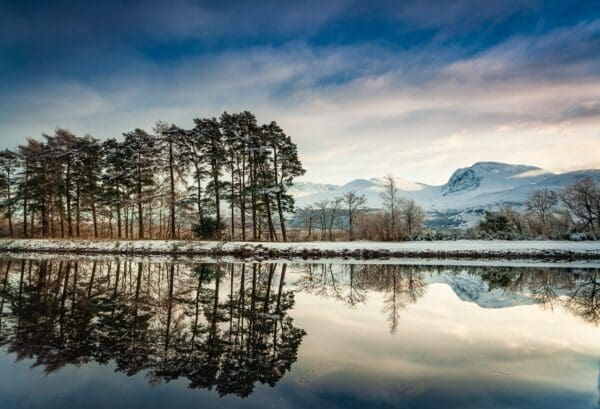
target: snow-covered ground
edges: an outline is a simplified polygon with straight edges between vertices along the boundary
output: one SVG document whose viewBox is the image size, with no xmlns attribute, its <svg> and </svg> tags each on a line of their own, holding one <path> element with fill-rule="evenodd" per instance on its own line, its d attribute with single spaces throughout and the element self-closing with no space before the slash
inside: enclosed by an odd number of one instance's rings
<svg viewBox="0 0 600 409">
<path fill-rule="evenodd" d="M 0 252 L 36 252 L 136 254 L 207 255 L 230 255 L 248 257 L 274 258 L 279 257 L 339 257 L 362 258 L 401 257 L 439 257 L 478 258 L 501 257 L 588 259 L 600 259 L 600 242 L 540 241 L 492 241 L 470 240 L 445 241 L 391 242 L 358 241 L 350 242 L 314 242 L 276 243 L 196 241 L 171 241 L 149 240 L 130 241 L 124 240 L 64 240 L 60 239 L 8 240 L 0 240 Z"/>
</svg>

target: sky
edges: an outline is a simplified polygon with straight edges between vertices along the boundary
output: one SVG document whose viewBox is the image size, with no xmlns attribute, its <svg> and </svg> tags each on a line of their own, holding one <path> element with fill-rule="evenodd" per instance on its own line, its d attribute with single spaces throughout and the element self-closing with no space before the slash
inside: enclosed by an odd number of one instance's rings
<svg viewBox="0 0 600 409">
<path fill-rule="evenodd" d="M 0 0 L 0 148 L 16 146 L 28 137 L 38 138 L 60 126 L 101 139 L 116 137 L 137 127 L 149 130 L 158 119 L 191 128 L 194 118 L 218 116 L 224 111 L 252 110 L 260 122 L 277 121 L 297 144 L 307 172 L 302 180 L 325 183 L 344 183 L 356 178 L 380 177 L 386 174 L 432 184 L 443 184 L 454 170 L 482 160 L 535 165 L 556 172 L 600 167 L 600 1 L 475 0 L 375 1 L 316 0 L 292 1 L 164 1 L 106 0 L 97 2 Z"/>
</svg>

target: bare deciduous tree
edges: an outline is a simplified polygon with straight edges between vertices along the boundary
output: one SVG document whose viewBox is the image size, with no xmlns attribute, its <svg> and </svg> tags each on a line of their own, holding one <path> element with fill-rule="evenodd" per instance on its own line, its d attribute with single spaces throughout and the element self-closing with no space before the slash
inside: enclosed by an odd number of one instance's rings
<svg viewBox="0 0 600 409">
<path fill-rule="evenodd" d="M 326 234 L 328 223 L 327 225 L 327 220 L 329 205 L 329 200 L 324 199 L 314 204 L 317 210 L 319 215 L 319 222 L 321 230 L 321 239 L 324 240 Z"/>
<path fill-rule="evenodd" d="M 600 189 L 591 177 L 585 177 L 576 181 L 560 193 L 560 197 L 561 201 L 573 215 L 583 226 L 584 230 L 595 232 L 600 235 Z"/>
<path fill-rule="evenodd" d="M 352 241 L 354 240 L 353 229 L 353 222 L 355 215 L 365 209 L 366 199 L 365 195 L 359 195 L 354 191 L 349 191 L 343 195 L 343 200 L 347 210 L 348 214 L 348 226 L 349 240 Z"/>
<path fill-rule="evenodd" d="M 404 199 L 401 204 L 400 213 L 402 216 L 403 220 L 406 225 L 406 229 L 409 236 L 413 235 L 422 225 L 425 218 L 425 212 L 423 208 L 417 204 L 414 200 L 410 199 Z"/>
<path fill-rule="evenodd" d="M 385 184 L 384 187 L 384 191 L 380 195 L 383 201 L 384 208 L 388 211 L 390 216 L 389 239 L 394 240 L 398 239 L 398 211 L 401 201 L 395 179 L 390 173 L 384 179 Z"/>
<path fill-rule="evenodd" d="M 533 192 L 526 203 L 527 210 L 536 216 L 541 224 L 542 233 L 546 232 L 548 227 L 549 221 L 553 211 L 558 202 L 556 193 L 548 189 L 538 189 Z"/>
<path fill-rule="evenodd" d="M 315 222 L 320 218 L 320 214 L 318 210 L 312 205 L 311 205 L 298 209 L 298 215 L 304 226 L 307 230 L 307 239 L 312 240 L 313 227 L 315 226 Z"/>
<path fill-rule="evenodd" d="M 330 203 L 329 224 L 328 228 L 329 236 L 329 240 L 333 240 L 333 227 L 335 223 L 339 217 L 340 209 L 341 203 L 342 205 L 343 198 L 339 197 L 335 197 L 337 198 L 332 199 Z"/>
</svg>

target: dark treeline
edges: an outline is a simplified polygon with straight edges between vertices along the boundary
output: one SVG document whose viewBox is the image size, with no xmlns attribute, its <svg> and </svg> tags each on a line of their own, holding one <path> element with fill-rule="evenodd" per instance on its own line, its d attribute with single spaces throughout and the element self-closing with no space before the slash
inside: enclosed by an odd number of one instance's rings
<svg viewBox="0 0 600 409">
<path fill-rule="evenodd" d="M 285 215 L 293 210 L 294 200 L 287 192 L 295 177 L 305 172 L 299 159 L 296 145 L 275 122 L 260 126 L 251 111 L 239 113 L 223 113 L 220 118 L 195 118 L 193 129 L 187 130 L 159 121 L 151 133 L 138 129 L 124 133 L 122 138 L 101 141 L 88 135 L 78 136 L 61 127 L 51 135 L 43 134 L 43 140 L 30 139 L 17 149 L 0 151 L 0 208 L 4 221 L 4 235 L 27 237 L 78 237 L 143 239 L 148 238 L 173 239 L 195 236 L 200 238 L 284 241 L 288 238 Z"/>
<path fill-rule="evenodd" d="M 297 351 L 306 332 L 294 326 L 289 313 L 294 303 L 293 293 L 285 287 L 286 265 L 231 265 L 226 267 L 215 264 L 184 265 L 169 263 L 141 263 L 119 260 L 106 261 L 4 260 L 0 263 L 0 344 L 19 359 L 32 359 L 49 374 L 69 364 L 80 365 L 87 362 L 114 363 L 117 371 L 129 375 L 144 372 L 153 384 L 181 378 L 188 380 L 190 388 L 215 389 L 219 395 L 233 394 L 242 397 L 250 396 L 257 382 L 273 386 L 287 373 L 297 358 Z"/>
</svg>

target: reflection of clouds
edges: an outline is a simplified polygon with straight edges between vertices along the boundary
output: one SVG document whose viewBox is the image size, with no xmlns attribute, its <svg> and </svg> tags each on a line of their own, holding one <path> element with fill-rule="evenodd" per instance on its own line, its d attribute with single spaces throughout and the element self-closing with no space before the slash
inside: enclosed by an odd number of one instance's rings
<svg viewBox="0 0 600 409">
<path fill-rule="evenodd" d="M 367 283 L 367 301 L 359 310 L 347 310 L 340 298 L 319 296 L 314 292 L 300 289 L 306 277 L 306 268 L 301 268 L 301 278 L 294 282 L 294 288 L 299 284 L 297 318 L 310 334 L 318 333 L 329 341 L 325 353 L 319 340 L 308 338 L 303 346 L 303 357 L 309 362 L 328 360 L 331 364 L 327 381 L 349 371 L 371 374 L 408 385 L 416 379 L 454 378 L 483 389 L 509 375 L 511 381 L 533 386 L 582 391 L 589 391 L 596 376 L 588 364 L 599 353 L 600 335 L 594 323 L 582 323 L 565 302 L 564 293 L 573 294 L 575 290 L 586 286 L 594 272 L 519 268 L 475 268 L 470 272 L 474 277 L 493 272 L 485 278 L 489 291 L 500 291 L 504 299 L 512 293 L 528 294 L 541 303 L 500 308 L 483 308 L 474 303 L 461 300 L 448 284 L 436 283 L 437 273 L 452 274 L 448 267 L 421 267 L 428 291 L 408 308 L 399 312 L 396 335 L 391 337 L 384 332 L 390 323 L 385 308 L 391 289 L 380 284 L 392 282 L 394 266 L 381 266 L 370 269 L 354 268 L 364 273 L 363 283 Z M 349 284 L 347 268 L 334 266 L 333 270 L 338 272 L 337 290 L 344 294 Z M 554 310 L 543 309 L 549 297 L 554 297 Z M 325 310 L 323 323 L 313 318 Z M 456 267 L 453 274 L 464 274 L 464 268 Z M 358 364 L 360 368 L 351 368 L 346 364 L 351 361 Z M 314 310 L 304 311 L 305 305 L 315 305 Z M 348 320 L 359 322 L 359 326 L 347 325 Z"/>
<path fill-rule="evenodd" d="M 302 359 L 315 363 L 327 361 L 332 378 L 349 371 L 376 376 L 401 384 L 410 383 L 417 379 L 456 379 L 468 384 L 484 386 L 498 382 L 497 377 L 507 373 L 512 373 L 511 381 L 585 391 L 589 391 L 590 383 L 594 381 L 596 374 L 587 369 L 589 361 L 599 353 L 600 337 L 596 328 L 579 323 L 569 314 L 559 309 L 551 314 L 534 305 L 496 310 L 483 309 L 473 304 L 460 301 L 447 285 L 435 284 L 430 287 L 427 294 L 416 304 L 402 312 L 397 335 L 391 337 L 385 334 L 386 321 L 380 310 L 384 298 L 373 294 L 358 316 L 330 298 L 320 306 L 328 311 L 327 319 L 322 322 L 304 314 L 303 305 L 307 302 L 317 302 L 309 295 L 298 295 L 297 321 L 311 334 L 321 333 L 319 341 L 308 337 L 303 345 Z M 360 332 L 354 327 L 336 324 L 338 319 L 344 323 L 348 314 L 362 323 Z M 449 314 L 438 315 L 440 301 Z M 321 339 L 327 339 L 329 344 L 324 352 Z M 358 364 L 360 368 L 349 368 L 348 361 Z M 572 372 L 574 367 L 578 368 L 576 375 Z M 567 380 L 565 374 L 570 374 Z"/>
</svg>

